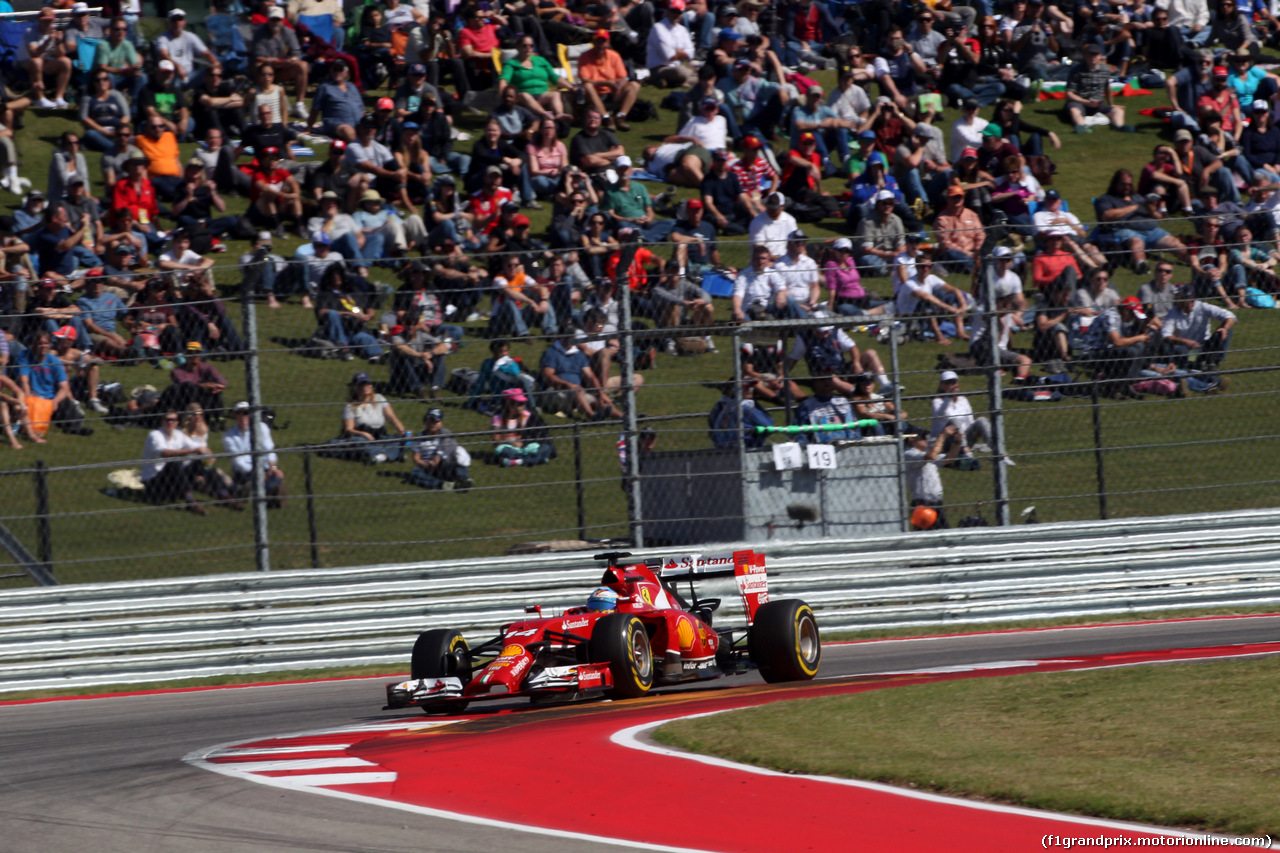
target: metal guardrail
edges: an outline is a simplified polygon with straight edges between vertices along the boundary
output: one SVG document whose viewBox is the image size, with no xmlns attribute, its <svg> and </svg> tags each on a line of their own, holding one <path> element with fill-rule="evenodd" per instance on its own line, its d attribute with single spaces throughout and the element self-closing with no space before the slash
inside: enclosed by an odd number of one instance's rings
<svg viewBox="0 0 1280 853">
<path fill-rule="evenodd" d="M 525 604 L 537 603 L 552 611 L 579 604 L 602 572 L 586 552 L 513 557 L 22 589 L 0 594 L 0 692 L 73 688 L 291 670 L 385 664 L 392 670 L 405 667 L 415 634 L 430 627 L 456 626 L 473 639 L 488 638 L 500 625 L 523 618 Z M 860 539 L 751 545 L 768 555 L 772 596 L 804 598 L 815 608 L 825 631 L 940 625 L 1217 606 L 1280 606 L 1280 510 L 1074 524 L 1052 524 L 961 530 Z M 722 620 L 741 619 L 741 606 L 723 580 Z M 718 593 L 711 583 L 699 587 L 704 595 Z"/>
</svg>

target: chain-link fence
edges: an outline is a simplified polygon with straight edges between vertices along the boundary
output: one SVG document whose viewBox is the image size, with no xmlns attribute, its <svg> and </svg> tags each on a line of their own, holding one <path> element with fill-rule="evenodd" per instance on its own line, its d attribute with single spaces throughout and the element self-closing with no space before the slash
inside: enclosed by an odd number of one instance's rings
<svg viewBox="0 0 1280 853">
<path fill-rule="evenodd" d="M 52 579 L 61 583 L 422 560 L 627 541 L 695 548 L 708 541 L 847 537 L 910 529 L 913 502 L 934 505 L 951 524 L 1111 518 L 1274 506 L 1275 400 L 1279 362 L 1276 312 L 1238 309 L 1235 323 L 1210 317 L 1208 332 L 1228 324 L 1223 360 L 1166 347 L 1138 314 L 1121 315 L 1123 337 L 1149 337 L 1123 348 L 1089 332 L 1073 317 L 1062 321 L 1067 350 L 1046 352 L 1057 331 L 1035 331 L 1037 318 L 1064 310 L 1033 299 L 987 304 L 960 329 L 943 306 L 931 318 L 884 311 L 792 320 L 783 308 L 746 324 L 726 322 L 728 293 L 711 297 L 719 321 L 690 304 L 655 310 L 646 276 L 628 261 L 617 265 L 638 289 L 619 288 L 617 307 L 588 293 L 600 280 L 549 295 L 564 317 L 543 329 L 535 312 L 521 312 L 534 328 L 503 327 L 493 288 L 435 279 L 446 327 L 415 341 L 403 298 L 376 284 L 358 301 L 369 341 L 331 341 L 315 313 L 248 300 L 187 300 L 225 324 L 195 359 L 174 351 L 197 337 L 178 323 L 178 345 L 160 339 L 152 351 L 128 350 L 102 362 L 94 382 L 76 385 L 83 407 L 98 382 L 109 413 L 84 420 L 93 436 L 50 431 L 47 442 L 4 455 L 0 479 L 0 569 L 12 585 Z M 154 433 L 192 425 L 165 423 L 169 408 L 182 415 L 192 402 L 202 405 L 209 433 L 193 442 L 209 451 L 157 457 Z M 578 362 L 547 357 L 549 349 L 598 357 L 617 340 L 608 388 L 552 381 Z M 220 373 L 204 393 L 175 394 L 171 370 L 203 363 Z M 939 348 L 937 336 L 976 335 L 977 323 L 1000 347 Z M 257 444 L 232 407 L 243 399 L 264 425 Z M 186 470 L 163 488 L 147 486 L 158 463 Z M 940 494 L 922 494 L 919 470 L 935 465 Z M 892 286 L 887 279 L 866 279 L 869 309 Z M 216 277 L 234 293 L 245 270 L 217 268 Z M 983 297 L 968 275 L 942 275 L 941 280 Z M 913 429 L 923 431 L 924 462 L 911 457 Z M 603 301 L 606 323 L 599 329 L 585 313 Z M 954 440 L 936 438 L 949 421 L 965 427 Z M 843 410 L 820 403 L 828 393 L 851 400 Z M 940 385 L 947 368 L 960 374 L 957 385 Z M 244 341 L 219 348 L 231 329 Z"/>
</svg>

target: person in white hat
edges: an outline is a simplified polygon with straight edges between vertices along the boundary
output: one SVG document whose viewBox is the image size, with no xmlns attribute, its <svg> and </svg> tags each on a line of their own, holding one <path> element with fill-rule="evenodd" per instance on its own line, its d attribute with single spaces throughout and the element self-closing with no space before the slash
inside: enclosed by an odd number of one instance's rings
<svg viewBox="0 0 1280 853">
<path fill-rule="evenodd" d="M 873 215 L 862 219 L 857 228 L 854 242 L 858 257 L 858 265 L 866 276 L 888 275 L 895 258 L 905 250 L 906 235 L 902 220 L 894 211 L 896 197 L 892 191 L 886 189 L 878 191 L 873 197 Z"/>
<path fill-rule="evenodd" d="M 196 71 L 195 62 L 197 57 L 202 57 L 210 68 L 221 68 L 220 61 L 217 56 L 198 36 L 186 30 L 186 12 L 180 8 L 174 8 L 168 14 L 168 29 L 155 40 L 158 57 L 174 62 L 178 88 L 192 89 L 198 84 L 200 73 Z"/>
<path fill-rule="evenodd" d="M 942 453 L 948 460 L 970 456 L 973 451 L 991 453 L 992 434 L 990 420 L 984 416 L 974 416 L 973 409 L 967 398 L 959 393 L 959 376 L 955 371 L 945 370 L 939 376 L 938 395 L 931 399 L 932 415 L 930 433 L 931 441 L 944 434 L 949 434 L 942 448 Z"/>
</svg>

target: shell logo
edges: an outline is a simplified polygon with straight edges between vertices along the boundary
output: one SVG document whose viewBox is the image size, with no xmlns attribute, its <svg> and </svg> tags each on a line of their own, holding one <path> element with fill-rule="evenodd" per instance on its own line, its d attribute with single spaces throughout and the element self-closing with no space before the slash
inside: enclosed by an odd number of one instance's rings
<svg viewBox="0 0 1280 853">
<path fill-rule="evenodd" d="M 524 655 L 525 651 L 524 647 L 518 644 L 512 644 L 505 646 L 499 657 L 516 657 Z"/>
<path fill-rule="evenodd" d="M 687 651 L 692 648 L 695 634 L 693 626 L 690 620 L 682 616 L 677 622 L 676 631 L 679 644 L 682 651 Z"/>
</svg>

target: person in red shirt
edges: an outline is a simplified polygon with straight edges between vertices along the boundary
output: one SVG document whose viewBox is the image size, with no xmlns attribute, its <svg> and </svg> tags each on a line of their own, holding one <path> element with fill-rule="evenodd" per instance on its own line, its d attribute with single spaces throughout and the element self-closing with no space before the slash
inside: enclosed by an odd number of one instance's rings
<svg viewBox="0 0 1280 853">
<path fill-rule="evenodd" d="M 1052 231 L 1040 232 L 1044 243 L 1044 251 L 1036 255 L 1033 260 L 1032 277 L 1034 285 L 1043 293 L 1048 293 L 1053 289 L 1059 287 L 1067 288 L 1069 293 L 1074 293 L 1079 284 L 1080 270 L 1073 254 L 1064 249 L 1063 234 Z"/>
<path fill-rule="evenodd" d="M 628 72 L 620 55 L 609 47 L 609 31 L 600 28 L 593 34 L 593 47 L 578 57 L 578 75 L 589 103 L 606 118 L 605 127 L 627 132 L 630 128 L 625 118 L 635 104 L 640 88 L 640 82 L 628 80 Z M 605 104 L 606 100 L 615 110 L 612 114 Z"/>
<path fill-rule="evenodd" d="M 797 148 L 788 152 L 783 169 L 780 191 L 793 201 L 822 209 L 824 216 L 836 216 L 839 211 L 839 203 L 822 189 L 823 157 L 818 153 L 815 134 L 805 131 L 800 135 Z"/>
<path fill-rule="evenodd" d="M 471 195 L 469 206 L 469 210 L 473 217 L 474 228 L 487 236 L 492 231 L 502 212 L 503 205 L 514 200 L 513 191 L 502 186 L 502 169 L 496 166 L 489 166 L 484 173 L 484 187 Z"/>
<path fill-rule="evenodd" d="M 629 288 L 634 291 L 643 289 L 651 275 L 656 279 L 661 272 L 664 264 L 663 260 L 646 248 L 642 246 L 637 248 L 632 261 L 626 272 Z M 623 250 L 619 250 L 611 255 L 606 264 L 606 278 L 613 281 L 616 277 Z M 624 228 L 619 230 L 618 237 L 623 243 L 636 240 L 638 234 L 634 229 Z"/>
<path fill-rule="evenodd" d="M 147 175 L 148 160 L 145 156 L 131 157 L 124 165 L 126 175 L 117 182 L 112 191 L 111 207 L 114 211 L 126 207 L 134 216 L 137 230 L 141 231 L 146 235 L 149 247 L 153 249 L 161 242 L 161 238 L 155 227 L 155 221 L 159 214 L 159 210 L 154 187 Z"/>
<path fill-rule="evenodd" d="M 295 178 L 286 170 L 279 167 L 280 153 L 276 147 L 268 146 L 263 149 L 251 174 L 250 205 L 247 216 L 253 226 L 261 228 L 274 228 L 278 237 L 285 237 L 284 220 L 289 219 L 296 223 L 301 221 L 302 213 L 301 190 Z"/>
<path fill-rule="evenodd" d="M 467 61 L 465 65 L 471 89 L 482 90 L 494 87 L 497 76 L 492 54 L 493 49 L 498 46 L 497 24 L 507 25 L 506 19 L 496 13 L 482 10 L 474 5 L 467 8 L 462 15 L 466 24 L 458 33 L 457 42 L 461 58 Z"/>
</svg>

